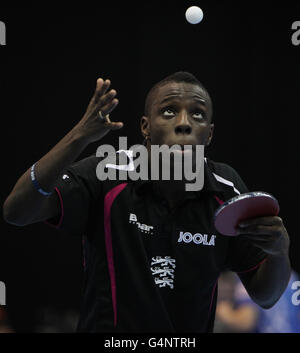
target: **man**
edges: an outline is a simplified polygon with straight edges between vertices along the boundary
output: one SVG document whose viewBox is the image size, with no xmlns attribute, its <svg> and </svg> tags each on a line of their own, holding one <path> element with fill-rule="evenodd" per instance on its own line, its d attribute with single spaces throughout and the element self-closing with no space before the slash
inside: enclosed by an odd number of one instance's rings
<svg viewBox="0 0 300 353">
<path fill-rule="evenodd" d="M 213 215 L 220 202 L 248 190 L 236 171 L 229 166 L 206 159 L 204 169 L 204 188 L 200 191 L 185 191 L 184 181 L 170 180 L 124 182 L 108 180 L 100 181 L 95 174 L 99 158 L 95 156 L 73 163 L 88 144 L 99 140 L 111 130 L 120 129 L 124 124 L 120 122 L 111 122 L 108 116 L 118 104 L 115 90 L 109 89 L 111 81 L 98 78 L 95 92 L 82 119 L 58 144 L 20 177 L 4 204 L 4 217 L 10 223 L 22 226 L 36 222 L 45 221 L 70 234 L 82 236 L 85 264 L 84 293 L 78 330 L 92 332 L 212 332 L 215 314 L 217 279 L 221 272 L 227 269 L 237 272 L 252 299 L 264 308 L 271 307 L 281 296 L 289 280 L 290 266 L 288 255 L 289 239 L 281 219 L 277 217 L 268 217 L 253 219 L 240 224 L 239 237 L 226 237 L 218 234 L 213 224 Z M 146 99 L 145 114 L 141 119 L 141 129 L 148 151 L 152 145 L 209 145 L 213 135 L 212 104 L 209 94 L 200 82 L 190 73 L 178 72 L 161 81 L 151 89 Z"/>
</svg>

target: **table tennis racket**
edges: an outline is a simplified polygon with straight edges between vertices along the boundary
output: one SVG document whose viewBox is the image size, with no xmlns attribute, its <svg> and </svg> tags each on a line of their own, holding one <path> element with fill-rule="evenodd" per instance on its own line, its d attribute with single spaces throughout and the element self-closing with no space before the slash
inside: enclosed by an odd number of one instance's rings
<svg viewBox="0 0 300 353">
<path fill-rule="evenodd" d="M 214 219 L 215 228 L 223 235 L 233 236 L 237 235 L 237 228 L 239 223 L 245 220 L 258 217 L 271 216 L 277 216 L 279 212 L 279 204 L 275 197 L 268 193 L 260 191 L 250 192 L 239 195 L 230 199 L 222 204 L 215 212 Z"/>
</svg>

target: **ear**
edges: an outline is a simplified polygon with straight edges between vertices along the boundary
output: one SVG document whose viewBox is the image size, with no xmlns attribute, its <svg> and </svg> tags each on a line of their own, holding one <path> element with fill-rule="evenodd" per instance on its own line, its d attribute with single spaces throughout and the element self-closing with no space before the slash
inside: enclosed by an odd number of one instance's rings
<svg viewBox="0 0 300 353">
<path fill-rule="evenodd" d="M 150 121 L 149 117 L 145 116 L 142 116 L 140 123 L 141 128 L 141 132 L 143 136 L 149 136 L 150 134 Z"/>
<path fill-rule="evenodd" d="M 210 144 L 213 136 L 214 128 L 214 124 L 210 124 L 210 132 L 206 145 L 207 146 Z"/>
</svg>

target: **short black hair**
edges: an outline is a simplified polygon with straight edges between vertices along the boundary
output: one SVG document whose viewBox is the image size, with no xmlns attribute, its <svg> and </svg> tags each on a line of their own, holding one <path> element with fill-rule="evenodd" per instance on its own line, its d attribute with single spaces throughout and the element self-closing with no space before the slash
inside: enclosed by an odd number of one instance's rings
<svg viewBox="0 0 300 353">
<path fill-rule="evenodd" d="M 179 71 L 170 75 L 158 82 L 151 88 L 146 97 L 144 111 L 145 116 L 149 116 L 151 108 L 153 96 L 154 92 L 160 87 L 170 82 L 182 83 L 188 83 L 192 84 L 197 85 L 203 90 L 207 97 L 209 102 L 211 113 L 212 116 L 212 103 L 211 98 L 207 90 L 204 86 L 192 73 L 185 71 Z"/>
</svg>

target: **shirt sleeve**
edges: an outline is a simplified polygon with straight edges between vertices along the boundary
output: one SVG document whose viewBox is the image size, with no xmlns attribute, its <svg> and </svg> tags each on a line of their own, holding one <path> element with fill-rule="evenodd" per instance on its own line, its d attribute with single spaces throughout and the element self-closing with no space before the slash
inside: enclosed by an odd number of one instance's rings
<svg viewBox="0 0 300 353">
<path fill-rule="evenodd" d="M 75 163 L 65 169 L 59 178 L 55 188 L 59 203 L 60 211 L 59 217 L 46 220 L 45 223 L 70 235 L 83 235 L 87 230 L 91 218 L 95 209 L 95 207 L 102 193 L 102 185 L 101 181 L 97 179 L 96 172 L 97 163 L 100 161 L 96 156 L 91 156 Z"/>
<path fill-rule="evenodd" d="M 266 259 L 267 255 L 264 251 L 253 245 L 250 240 L 246 239 L 242 237 L 237 236 L 235 237 L 231 237 L 229 241 L 229 245 L 228 266 L 230 270 L 239 273 L 247 272 L 255 269 Z M 233 180 L 234 185 L 236 190 L 241 194 L 245 193 L 249 191 L 246 185 L 242 179 L 236 171 L 232 167 L 228 166 L 228 172 L 230 175 L 230 180 Z M 231 197 L 237 196 L 237 192 L 233 190 L 232 195 L 228 195 L 227 200 Z"/>
</svg>

